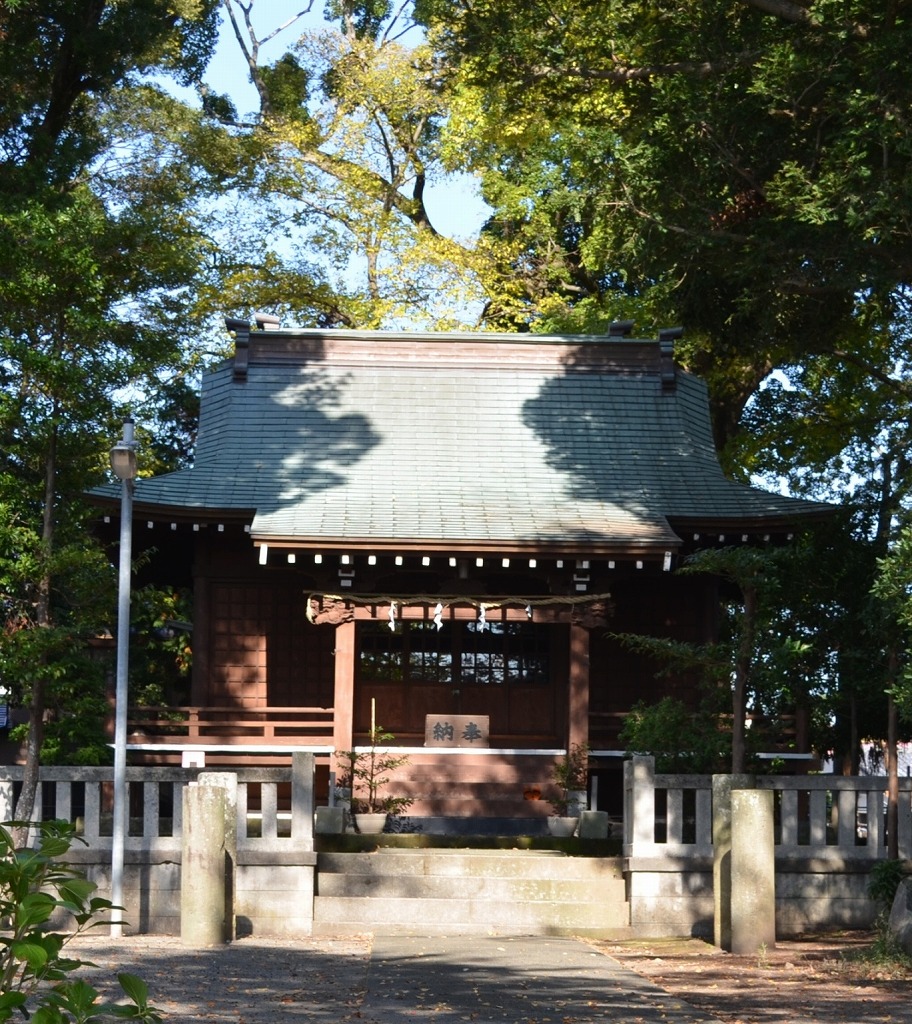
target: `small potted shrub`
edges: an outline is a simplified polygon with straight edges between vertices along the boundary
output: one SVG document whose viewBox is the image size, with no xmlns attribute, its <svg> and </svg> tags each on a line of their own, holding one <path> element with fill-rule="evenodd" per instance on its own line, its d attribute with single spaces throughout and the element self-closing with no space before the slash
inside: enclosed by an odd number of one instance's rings
<svg viewBox="0 0 912 1024">
<path fill-rule="evenodd" d="M 382 749 L 394 739 L 393 735 L 383 731 L 382 727 L 376 725 L 370 732 L 368 749 L 360 751 L 355 750 L 337 751 L 335 757 L 341 769 L 340 778 L 351 787 L 351 809 L 356 829 L 363 833 L 378 833 L 383 831 L 389 814 L 399 813 L 412 805 L 411 797 L 383 795 L 381 791 L 390 781 L 389 773 L 408 763 L 409 757 Z"/>
<path fill-rule="evenodd" d="M 548 818 L 549 829 L 553 835 L 572 835 L 577 828 L 581 811 L 586 810 L 589 760 L 589 750 L 586 744 L 574 744 L 568 751 L 566 755 L 556 762 L 552 769 L 552 779 L 559 789 L 559 795 L 550 801 L 555 814 Z"/>
</svg>

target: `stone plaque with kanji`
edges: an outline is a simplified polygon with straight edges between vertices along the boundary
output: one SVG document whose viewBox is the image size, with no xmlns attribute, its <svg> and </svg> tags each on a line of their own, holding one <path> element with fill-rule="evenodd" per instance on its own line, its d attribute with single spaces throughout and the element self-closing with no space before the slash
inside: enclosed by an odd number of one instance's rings
<svg viewBox="0 0 912 1024">
<path fill-rule="evenodd" d="M 426 715 L 425 746 L 432 747 L 489 747 L 489 716 L 455 715 L 443 715 Z"/>
</svg>

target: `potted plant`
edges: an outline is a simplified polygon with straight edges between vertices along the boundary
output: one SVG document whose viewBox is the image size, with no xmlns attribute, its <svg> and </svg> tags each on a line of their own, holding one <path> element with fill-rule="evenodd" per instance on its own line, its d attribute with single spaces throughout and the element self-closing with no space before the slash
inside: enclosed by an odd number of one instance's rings
<svg viewBox="0 0 912 1024">
<path fill-rule="evenodd" d="M 549 830 L 554 835 L 571 835 L 576 831 L 581 811 L 586 810 L 589 760 L 589 747 L 585 744 L 575 744 L 568 750 L 566 755 L 558 760 L 552 768 L 552 779 L 559 789 L 559 795 L 550 801 L 555 814 L 547 819 Z"/>
<path fill-rule="evenodd" d="M 395 739 L 393 735 L 383 731 L 382 727 L 376 725 L 369 734 L 369 746 L 364 750 L 336 751 L 335 756 L 340 769 L 340 787 L 351 789 L 351 809 L 356 829 L 363 833 L 378 833 L 383 831 L 388 815 L 400 813 L 413 803 L 411 797 L 381 795 L 381 791 L 390 781 L 389 773 L 408 763 L 408 755 L 395 754 L 384 748 Z"/>
</svg>

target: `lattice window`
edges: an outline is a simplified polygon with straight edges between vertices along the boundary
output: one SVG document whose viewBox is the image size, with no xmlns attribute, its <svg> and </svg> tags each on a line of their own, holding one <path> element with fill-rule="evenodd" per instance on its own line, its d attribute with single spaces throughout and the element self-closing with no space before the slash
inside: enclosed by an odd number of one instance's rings
<svg viewBox="0 0 912 1024">
<path fill-rule="evenodd" d="M 391 684 L 405 682 L 460 686 L 547 685 L 550 678 L 550 637 L 548 627 L 528 622 L 488 622 L 484 630 L 474 621 L 447 624 L 439 631 L 432 622 L 405 622 L 398 623 L 394 632 L 383 622 L 359 624 L 359 668 L 361 681 Z"/>
</svg>

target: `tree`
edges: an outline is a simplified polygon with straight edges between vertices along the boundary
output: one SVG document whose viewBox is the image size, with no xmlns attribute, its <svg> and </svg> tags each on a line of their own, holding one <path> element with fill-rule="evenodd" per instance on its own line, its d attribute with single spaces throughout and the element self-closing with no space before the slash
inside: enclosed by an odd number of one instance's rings
<svg viewBox="0 0 912 1024">
<path fill-rule="evenodd" d="M 144 72 L 161 71 L 173 73 L 185 81 L 198 74 L 210 55 L 216 29 L 215 0 L 92 0 L 75 6 L 67 0 L 0 0 L 0 51 L 5 58 L 0 69 L 0 87 L 5 100 L 0 129 L 0 159 L 2 191 L 9 195 L 34 194 L 43 187 L 65 193 L 106 146 L 98 116 L 98 100 Z"/>
<path fill-rule="evenodd" d="M 898 758 L 897 754 L 898 720 L 900 715 L 912 721 L 912 672 L 910 668 L 910 648 L 912 644 L 912 529 L 907 525 L 899 535 L 895 543 L 879 564 L 879 573 L 873 588 L 874 595 L 882 602 L 891 631 L 888 648 L 887 676 L 889 703 L 888 746 L 888 815 L 887 820 L 888 856 L 895 861 L 899 855 L 898 832 L 899 813 Z"/>
<path fill-rule="evenodd" d="M 900 654 L 897 660 L 897 671 L 891 691 L 900 713 L 908 721 L 912 721 L 912 527 L 906 526 L 890 550 L 879 562 L 879 573 L 873 589 L 875 596 L 891 606 L 891 618 L 897 625 L 896 647 Z"/>
<path fill-rule="evenodd" d="M 253 2 L 223 0 L 222 6 L 238 45 L 238 64 L 256 88 L 258 110 L 240 115 L 230 99 L 201 82 L 203 130 L 187 140 L 188 157 L 211 171 L 236 202 L 215 204 L 212 216 L 220 218 L 217 292 L 202 296 L 204 302 L 238 311 L 260 309 L 292 316 L 298 323 L 361 328 L 407 325 L 438 328 L 461 325 L 481 293 L 479 273 L 489 255 L 443 235 L 434 226 L 426 201 L 427 185 L 444 172 L 440 130 L 448 114 L 446 88 L 434 52 L 416 33 L 408 4 L 338 2 L 326 5 L 326 15 L 338 28 L 304 32 L 274 63 L 263 63 L 260 50 L 282 32 L 291 29 L 313 5 L 261 36 L 253 24 Z"/>
<path fill-rule="evenodd" d="M 787 678 L 803 648 L 794 636 L 773 626 L 781 610 L 783 570 L 792 556 L 793 548 L 769 549 L 747 547 L 705 548 L 692 555 L 678 571 L 683 574 L 708 573 L 720 580 L 724 620 L 719 639 L 711 643 L 689 643 L 658 637 L 625 634 L 619 637 L 625 645 L 666 665 L 669 670 L 686 671 L 695 677 L 702 691 L 699 708 L 689 708 L 679 701 L 670 698 L 649 709 L 640 704 L 625 727 L 624 740 L 632 750 L 654 749 L 648 745 L 665 739 L 658 751 L 670 764 L 676 760 L 675 747 L 680 751 L 681 723 L 691 720 L 687 735 L 694 737 L 684 757 L 694 770 L 712 770 L 726 747 L 730 755 L 730 772 L 741 775 L 746 769 L 749 758 L 747 724 L 749 713 L 754 717 L 750 738 L 755 743 L 770 739 L 763 728 L 763 719 L 773 719 L 775 732 L 779 714 L 794 711 L 796 693 L 781 701 L 781 681 Z"/>
<path fill-rule="evenodd" d="M 710 382 L 717 442 L 722 449 L 737 434 L 745 405 L 774 368 L 818 355 L 849 361 L 872 308 L 885 313 L 895 291 L 909 282 L 912 126 L 907 117 L 911 92 L 905 66 L 912 28 L 905 5 L 817 0 L 807 3 L 746 0 L 730 4 L 681 2 L 588 4 L 579 0 L 424 2 L 418 8 L 451 69 L 454 110 L 464 114 L 452 144 L 483 177 L 485 196 L 497 207 L 489 230 L 523 237 L 523 255 L 503 270 L 520 278 L 525 322 L 534 328 L 588 324 L 616 316 L 618 298 L 657 321 L 686 323 L 685 362 Z"/>
<path fill-rule="evenodd" d="M 86 573 L 96 572 L 96 587 L 104 582 L 97 555 L 85 540 L 73 540 L 82 521 L 77 496 L 98 477 L 113 430 L 115 395 L 181 361 L 180 342 L 146 319 L 156 312 L 166 321 L 170 297 L 192 277 L 197 260 L 197 234 L 178 205 L 163 203 L 161 190 L 143 189 L 126 164 L 116 192 L 101 159 L 112 142 L 105 125 L 105 102 L 143 73 L 162 70 L 191 75 L 205 59 L 214 31 L 214 0 L 96 0 L 79 6 L 63 0 L 0 2 L 0 83 L 8 100 L 0 120 L 0 366 L 0 497 L 10 512 L 3 528 L 3 550 L 24 558 L 30 574 L 4 574 L 4 679 L 29 705 L 30 721 L 24 782 L 16 813 L 20 820 L 31 817 L 50 685 L 72 669 L 66 664 L 86 625 L 77 605 L 90 593 L 82 583 L 61 600 L 67 579 L 84 581 Z"/>
</svg>

